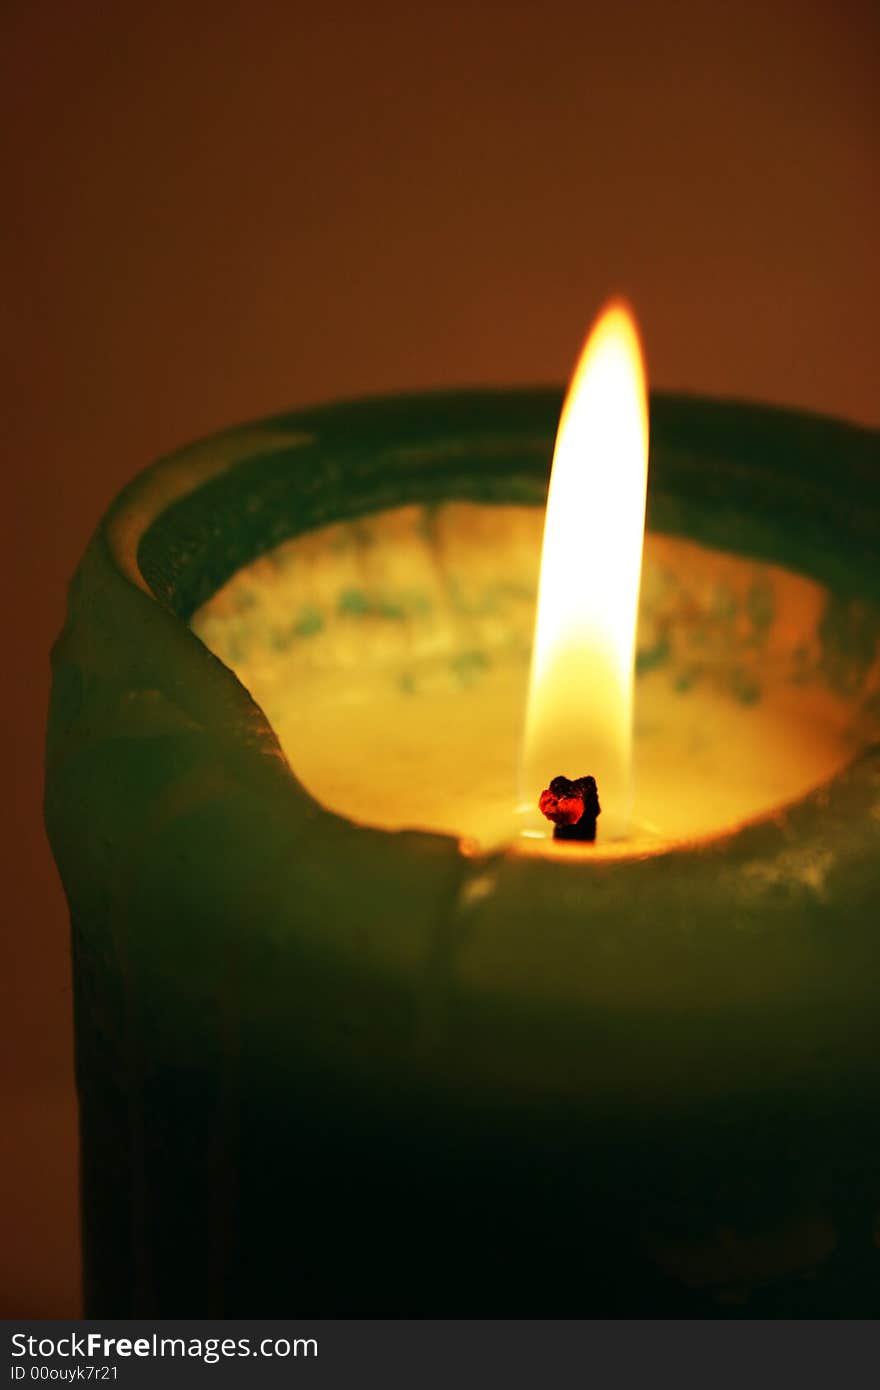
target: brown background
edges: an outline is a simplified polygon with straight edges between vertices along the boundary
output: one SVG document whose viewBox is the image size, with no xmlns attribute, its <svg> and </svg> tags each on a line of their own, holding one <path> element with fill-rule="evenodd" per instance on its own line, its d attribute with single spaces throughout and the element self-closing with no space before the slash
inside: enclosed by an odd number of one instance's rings
<svg viewBox="0 0 880 1390">
<path fill-rule="evenodd" d="M 251 415 L 334 396 L 436 384 L 562 380 L 590 317 L 609 290 L 624 289 L 640 313 L 654 384 L 787 402 L 878 423 L 875 274 L 878 201 L 874 162 L 879 70 L 877 8 L 870 0 L 714 5 L 678 0 L 651 8 L 636 4 L 365 4 L 83 3 L 79 0 L 6 0 L 2 12 L 1 122 L 6 138 L 3 316 L 7 595 L 5 678 L 7 895 L 0 980 L 7 1080 L 0 1313 L 71 1315 L 78 1302 L 69 980 L 64 902 L 41 828 L 41 754 L 50 640 L 62 622 L 65 584 L 103 507 L 132 473 L 177 443 Z"/>
</svg>

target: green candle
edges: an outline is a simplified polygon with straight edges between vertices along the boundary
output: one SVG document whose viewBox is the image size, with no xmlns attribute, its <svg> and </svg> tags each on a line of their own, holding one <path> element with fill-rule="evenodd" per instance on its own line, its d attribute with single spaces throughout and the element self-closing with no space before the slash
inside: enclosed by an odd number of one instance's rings
<svg viewBox="0 0 880 1390">
<path fill-rule="evenodd" d="M 652 402 L 650 493 L 636 700 L 635 759 L 656 821 L 672 742 L 678 782 L 656 844 L 627 849 L 545 844 L 530 854 L 496 834 L 515 776 L 517 705 L 526 685 L 541 519 L 560 397 L 544 391 L 435 395 L 308 410 L 223 435 L 155 465 L 119 498 L 88 551 L 72 590 L 69 622 L 56 648 L 47 799 L 49 829 L 72 908 L 88 1306 L 96 1314 L 701 1315 L 745 1297 L 749 1313 L 867 1312 L 878 1285 L 871 1226 L 878 1166 L 875 932 L 877 880 L 877 436 L 866 430 L 785 412 L 668 397 Z"/>
</svg>

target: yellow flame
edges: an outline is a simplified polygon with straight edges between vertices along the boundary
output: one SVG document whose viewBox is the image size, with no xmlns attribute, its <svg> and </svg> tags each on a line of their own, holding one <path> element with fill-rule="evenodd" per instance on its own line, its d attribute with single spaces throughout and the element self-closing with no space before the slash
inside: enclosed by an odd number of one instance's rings
<svg viewBox="0 0 880 1390">
<path fill-rule="evenodd" d="M 599 828 L 602 839 L 626 834 L 631 806 L 632 721 L 636 627 L 643 546 L 648 454 L 648 413 L 645 375 L 638 331 L 627 305 L 614 300 L 603 310 L 587 338 L 569 389 L 558 427 L 546 513 L 522 767 L 522 804 L 534 807 L 541 791 L 555 775 L 596 777 L 602 810 Z M 541 826 L 549 835 L 553 828 L 545 821 Z"/>
</svg>

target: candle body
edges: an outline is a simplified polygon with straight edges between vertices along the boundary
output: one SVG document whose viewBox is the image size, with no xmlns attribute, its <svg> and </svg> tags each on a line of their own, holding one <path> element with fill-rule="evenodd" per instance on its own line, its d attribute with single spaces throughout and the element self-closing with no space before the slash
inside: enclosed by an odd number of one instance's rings
<svg viewBox="0 0 880 1390">
<path fill-rule="evenodd" d="M 748 1312 L 864 1314 L 878 1287 L 870 1218 L 877 1198 L 876 758 L 868 754 L 780 814 L 693 850 L 586 866 L 499 853 L 466 857 L 450 836 L 359 826 L 320 807 L 293 776 L 261 711 L 185 622 L 240 567 L 300 530 L 392 506 L 450 499 L 537 504 L 546 478 L 557 401 L 542 393 L 390 403 L 303 414 L 214 441 L 157 466 L 122 499 L 88 553 L 72 594 L 70 621 L 56 651 L 46 814 L 73 915 L 88 1304 L 91 1314 L 570 1315 L 717 1313 L 716 1298 L 745 1298 Z M 854 702 L 869 707 L 876 635 L 871 507 L 860 490 L 877 454 L 873 435 L 771 413 L 672 401 L 653 423 L 656 528 L 793 568 L 828 589 L 826 659 Z M 834 483 L 823 487 L 821 457 L 834 457 Z"/>
</svg>

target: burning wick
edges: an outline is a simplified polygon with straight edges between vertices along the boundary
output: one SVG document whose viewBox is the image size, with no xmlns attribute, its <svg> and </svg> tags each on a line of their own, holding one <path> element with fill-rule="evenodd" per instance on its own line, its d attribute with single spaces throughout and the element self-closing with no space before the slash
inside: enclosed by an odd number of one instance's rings
<svg viewBox="0 0 880 1390">
<path fill-rule="evenodd" d="M 596 781 L 591 775 L 572 780 L 561 775 L 554 778 L 540 796 L 538 805 L 543 815 L 554 824 L 554 839 L 572 841 L 596 841 L 596 823 L 600 810 Z"/>
</svg>

